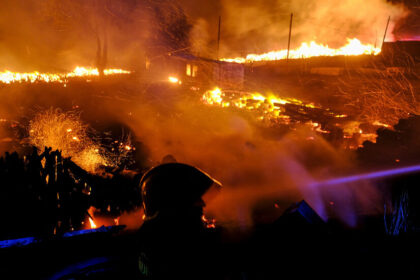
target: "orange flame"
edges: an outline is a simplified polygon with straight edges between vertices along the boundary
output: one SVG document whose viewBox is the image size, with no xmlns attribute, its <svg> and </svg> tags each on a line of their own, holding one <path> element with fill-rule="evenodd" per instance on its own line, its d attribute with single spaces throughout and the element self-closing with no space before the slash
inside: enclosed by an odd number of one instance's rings
<svg viewBox="0 0 420 280">
<path fill-rule="evenodd" d="M 306 103 L 294 98 L 281 98 L 272 94 L 264 95 L 256 92 L 252 93 L 245 93 L 235 94 L 235 98 L 227 99 L 230 101 L 225 101 L 226 97 L 225 93 L 220 88 L 216 88 L 203 93 L 202 100 L 205 104 L 218 106 L 226 108 L 227 107 L 232 107 L 259 112 L 261 115 L 260 119 L 270 118 L 273 119 L 280 119 L 287 123 L 290 117 L 283 114 L 285 104 L 292 104 L 304 107 L 313 108 L 320 108 L 311 103 Z"/>
<path fill-rule="evenodd" d="M 64 157 L 71 157 L 73 161 L 87 171 L 94 172 L 101 166 L 108 166 L 112 165 L 109 156 L 102 152 L 99 143 L 88 135 L 87 131 L 88 127 L 81 120 L 79 114 L 72 112 L 63 112 L 52 109 L 39 112 L 31 121 L 29 127 L 29 143 L 37 147 L 41 150 L 45 147 L 52 147 L 53 150 L 57 149 L 61 150 Z"/>
<path fill-rule="evenodd" d="M 207 216 L 203 215 L 202 216 L 202 220 L 206 227 L 209 228 L 216 228 L 216 225 L 215 224 L 216 220 L 214 219 L 209 219 L 205 217 Z"/>
<path fill-rule="evenodd" d="M 19 82 L 17 83 L 28 82 L 33 83 L 38 81 L 47 82 L 52 82 L 65 83 L 68 78 L 79 77 L 86 77 L 99 76 L 99 72 L 97 68 L 83 67 L 77 66 L 72 72 L 66 73 L 41 73 L 37 71 L 29 73 L 22 73 L 7 71 L 0 72 L 0 82 L 8 84 Z M 120 69 L 105 69 L 104 72 L 105 75 L 126 74 L 132 73 L 126 70 Z"/>
<path fill-rule="evenodd" d="M 182 83 L 178 78 L 170 76 L 169 78 L 168 76 L 168 80 L 170 83 L 177 84 L 181 85 Z"/>
<path fill-rule="evenodd" d="M 89 217 L 89 221 L 91 229 L 93 229 L 97 228 L 97 227 L 93 220 L 91 220 L 93 219 Z"/>
<path fill-rule="evenodd" d="M 378 55 L 382 50 L 370 44 L 362 44 L 357 38 L 351 39 L 347 38 L 348 43 L 344 46 L 334 50 L 327 45 L 318 44 L 314 41 L 302 43 L 300 47 L 290 50 L 289 54 L 289 58 L 294 59 L 324 56 L 350 56 L 368 54 Z M 262 54 L 249 54 L 245 57 L 229 58 L 222 58 L 221 60 L 226 62 L 247 63 L 258 61 L 273 61 L 287 58 L 287 49 L 277 51 L 273 51 Z"/>
</svg>

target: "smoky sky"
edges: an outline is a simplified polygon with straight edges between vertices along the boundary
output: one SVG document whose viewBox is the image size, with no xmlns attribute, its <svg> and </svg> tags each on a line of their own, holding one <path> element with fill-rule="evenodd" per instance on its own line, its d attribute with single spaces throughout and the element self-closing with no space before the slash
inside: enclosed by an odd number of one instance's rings
<svg viewBox="0 0 420 280">
<path fill-rule="evenodd" d="M 170 50 L 187 49 L 194 54 L 216 59 L 218 20 L 221 15 L 221 36 L 220 55 L 224 57 L 241 56 L 251 53 L 259 53 L 286 48 L 289 30 L 290 14 L 293 13 L 293 22 L 291 48 L 297 47 L 303 42 L 314 40 L 332 47 L 338 47 L 345 44 L 347 38 L 358 38 L 364 43 L 376 44 L 380 45 L 388 17 L 392 16 L 387 40 L 405 40 L 418 38 L 419 16 L 420 11 L 418 1 L 354 0 L 337 1 L 333 0 L 225 0 L 203 1 L 181 0 L 176 1 L 164 0 L 120 0 L 116 1 L 80 0 L 43 1 L 29 0 L 0 0 L 0 69 L 16 71 L 46 71 L 61 72 L 71 70 L 78 65 L 95 66 L 97 56 L 98 44 L 108 52 L 107 65 L 111 67 L 136 69 L 142 63 L 142 57 L 146 53 L 161 54 Z"/>
<path fill-rule="evenodd" d="M 108 67 L 113 67 L 134 69 L 144 62 L 140 59 L 146 51 L 151 55 L 158 55 L 176 49 L 187 47 L 190 26 L 185 17 L 184 13 L 177 2 L 166 0 L 121 0 L 117 1 L 83 0 L 63 0 L 59 1 L 51 0 L 40 1 L 34 0 L 0 0 L 0 67 L 12 71 L 29 71 L 34 70 L 60 72 L 72 70 L 76 66 L 95 66 L 98 59 L 98 54 L 106 53 L 106 63 Z"/>
<path fill-rule="evenodd" d="M 193 31 L 191 35 L 194 50 L 199 53 L 207 52 L 210 56 L 215 54 L 217 37 L 218 19 L 219 14 L 222 18 L 221 33 L 221 52 L 223 56 L 242 56 L 249 53 L 261 53 L 276 49 L 283 49 L 287 47 L 290 17 L 293 12 L 293 22 L 291 48 L 298 47 L 303 42 L 315 40 L 314 41 L 334 47 L 340 47 L 347 43 L 346 38 L 359 38 L 363 43 L 367 43 L 380 45 L 383 37 L 388 17 L 392 17 L 386 41 L 415 38 L 416 32 L 419 20 L 419 11 L 417 1 L 395 1 L 391 2 L 384 0 L 347 0 L 343 1 L 327 0 L 318 1 L 310 0 L 252 0 L 233 0 L 203 1 L 199 4 L 195 1 L 179 0 L 194 25 Z"/>
</svg>

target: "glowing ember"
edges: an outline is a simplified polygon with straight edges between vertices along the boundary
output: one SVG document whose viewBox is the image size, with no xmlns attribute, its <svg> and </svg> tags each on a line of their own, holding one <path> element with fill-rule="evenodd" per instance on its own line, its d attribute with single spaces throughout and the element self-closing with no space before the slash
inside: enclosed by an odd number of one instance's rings
<svg viewBox="0 0 420 280">
<path fill-rule="evenodd" d="M 376 126 L 381 126 L 387 128 L 391 128 L 392 126 L 391 125 L 382 123 L 378 121 L 376 121 L 372 124 Z"/>
<path fill-rule="evenodd" d="M 65 83 L 68 78 L 79 77 L 86 77 L 99 76 L 99 72 L 97 68 L 81 67 L 76 67 L 72 72 L 66 73 L 40 73 L 36 71 L 29 73 L 20 73 L 8 71 L 0 72 L 0 82 L 8 84 L 19 82 L 17 83 L 28 82 L 33 83 L 38 81 L 45 82 L 52 82 Z M 130 71 L 119 69 L 104 69 L 104 75 L 127 74 L 131 73 Z"/>
<path fill-rule="evenodd" d="M 32 83 L 39 80 L 46 82 L 61 82 L 61 78 L 60 75 L 56 74 L 43 74 L 38 72 L 26 73 L 18 73 L 7 71 L 3 71 L 5 72 L 0 72 L 0 80 L 1 82 L 9 84 L 15 82 L 30 82 Z"/>
<path fill-rule="evenodd" d="M 130 74 L 131 72 L 126 70 L 120 69 L 105 69 L 104 72 L 105 75 L 123 74 Z"/>
<path fill-rule="evenodd" d="M 268 121 L 267 123 L 290 125 L 292 123 L 305 125 L 315 132 L 323 135 L 332 133 L 324 127 L 326 118 L 330 118 L 330 121 L 334 121 L 334 126 L 339 127 L 343 130 L 343 138 L 349 143 L 345 146 L 350 149 L 358 149 L 365 140 L 376 142 L 377 133 L 368 133 L 359 128 L 361 122 L 351 121 L 346 119 L 337 124 L 335 120 L 339 119 L 348 118 L 348 115 L 342 114 L 337 114 L 328 109 L 322 108 L 311 103 L 305 103 L 300 100 L 293 98 L 281 98 L 272 94 L 268 94 L 240 92 L 225 92 L 218 88 L 205 92 L 202 96 L 202 100 L 204 104 L 226 108 L 234 108 L 249 111 L 256 115 L 256 119 L 263 121 Z M 386 127 L 390 127 L 389 125 L 374 121 L 373 125 Z M 314 137 L 308 137 L 307 140 L 314 140 Z M 315 113 L 311 115 L 315 108 Z M 299 117 L 304 115 L 304 119 Z M 290 105 L 290 110 L 287 109 Z M 315 117 L 312 120 L 311 116 Z"/>
<path fill-rule="evenodd" d="M 217 221 L 214 219 L 209 219 L 204 216 L 206 215 L 203 215 L 202 218 L 203 223 L 204 223 L 207 228 L 216 228 L 215 222 Z"/>
<path fill-rule="evenodd" d="M 261 106 L 265 106 L 266 112 L 280 111 L 280 105 L 291 104 L 312 108 L 318 108 L 313 104 L 305 104 L 301 101 L 297 99 L 291 98 L 281 98 L 272 94 L 265 96 L 260 93 L 244 93 L 239 97 L 230 101 L 224 101 L 225 95 L 220 88 L 214 88 L 216 89 L 205 92 L 201 99 L 207 104 L 212 105 L 219 105 L 223 107 L 236 107 L 241 108 L 252 109 L 261 108 Z"/>
<path fill-rule="evenodd" d="M 204 94 L 202 98 L 205 103 L 211 105 L 218 104 L 216 105 L 221 105 L 223 100 L 222 98 L 222 94 L 221 89 L 217 88 L 213 89 L 215 90 L 208 91 Z"/>
<path fill-rule="evenodd" d="M 64 157 L 71 157 L 74 162 L 87 171 L 94 172 L 100 165 L 109 165 L 107 158 L 99 153 L 101 147 L 93 141 L 88 135 L 88 127 L 80 119 L 78 114 L 71 112 L 64 113 L 58 110 L 49 109 L 48 111 L 41 112 L 30 122 L 29 131 L 29 142 L 41 151 L 46 147 L 50 147 L 54 150 L 61 150 Z"/>
<path fill-rule="evenodd" d="M 288 124 L 290 117 L 287 115 L 281 114 L 285 112 L 284 105 L 289 104 L 300 106 L 303 108 L 319 108 L 312 104 L 306 104 L 297 99 L 291 98 L 281 98 L 272 94 L 265 96 L 260 93 L 241 93 L 236 96 L 227 97 L 225 93 L 219 88 L 215 88 L 214 90 L 210 90 L 204 93 L 201 100 L 206 104 L 210 105 L 214 105 L 226 108 L 227 107 L 231 107 L 258 112 L 261 120 L 268 119 L 278 119 Z"/>
<path fill-rule="evenodd" d="M 93 229 L 97 228 L 97 226 L 92 219 L 92 218 L 89 217 L 89 221 L 91 229 Z"/>
<path fill-rule="evenodd" d="M 314 57 L 321 56 L 343 56 L 361 55 L 365 54 L 372 55 L 370 54 L 376 55 L 380 53 L 381 49 L 377 48 L 370 44 L 363 45 L 358 39 L 354 38 L 355 39 L 347 39 L 348 43 L 344 46 L 340 48 L 336 49 L 329 48 L 328 45 L 317 44 L 316 42 L 312 41 L 309 43 L 303 42 L 299 48 L 294 49 L 290 50 L 289 54 L 289 58 L 294 59 Z M 267 53 L 261 54 L 249 54 L 245 57 L 230 58 L 226 58 L 220 59 L 223 61 L 241 63 L 247 63 L 257 61 L 272 61 L 279 60 L 287 58 L 287 49 L 277 51 L 272 51 Z"/>
<path fill-rule="evenodd" d="M 96 209 L 94 206 L 91 206 L 87 211 L 89 215 L 88 218 L 91 230 L 92 229 L 98 228 L 97 227 L 97 226 L 95 222 L 93 221 L 94 213 Z"/>
<path fill-rule="evenodd" d="M 182 83 L 178 78 L 174 77 L 170 76 L 172 77 L 168 77 L 168 81 L 171 83 L 178 84 L 182 84 Z"/>
</svg>

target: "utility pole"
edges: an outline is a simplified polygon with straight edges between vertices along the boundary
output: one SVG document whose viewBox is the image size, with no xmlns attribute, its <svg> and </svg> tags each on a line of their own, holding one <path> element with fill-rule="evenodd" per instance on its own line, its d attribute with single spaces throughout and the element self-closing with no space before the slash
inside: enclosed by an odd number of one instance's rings
<svg viewBox="0 0 420 280">
<path fill-rule="evenodd" d="M 289 58 L 290 45 L 291 39 L 292 26 L 293 18 L 293 13 L 291 13 L 290 20 L 289 33 L 288 42 L 287 57 L 287 61 Z"/>
<path fill-rule="evenodd" d="M 222 69 L 219 59 L 220 44 L 221 34 L 221 16 L 219 16 L 218 27 L 218 31 L 217 48 L 217 62 L 217 85 L 220 86 L 221 79 L 221 75 Z"/>
<path fill-rule="evenodd" d="M 385 31 L 382 44 L 381 47 L 382 48 L 386 38 L 388 28 L 390 21 L 390 16 L 389 16 L 385 30 Z"/>
<path fill-rule="evenodd" d="M 375 33 L 376 31 L 375 40 L 374 48 L 375 50 L 377 46 L 378 36 L 378 32 L 376 28 L 376 30 Z"/>
<path fill-rule="evenodd" d="M 221 16 L 219 16 L 218 29 L 218 34 L 217 49 L 217 60 L 219 60 L 220 43 L 221 35 Z"/>
</svg>

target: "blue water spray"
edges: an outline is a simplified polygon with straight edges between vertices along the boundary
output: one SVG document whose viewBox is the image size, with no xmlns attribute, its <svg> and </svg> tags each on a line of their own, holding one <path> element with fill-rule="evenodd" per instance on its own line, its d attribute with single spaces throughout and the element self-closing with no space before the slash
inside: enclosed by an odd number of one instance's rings
<svg viewBox="0 0 420 280">
<path fill-rule="evenodd" d="M 358 174 L 350 176 L 335 178 L 323 181 L 311 183 L 310 185 L 311 187 L 326 186 L 336 185 L 350 183 L 358 181 L 375 179 L 382 178 L 390 177 L 398 175 L 419 172 L 420 170 L 420 165 L 411 166 L 393 169 L 379 171 L 367 173 Z"/>
<path fill-rule="evenodd" d="M 357 182 L 378 179 L 382 179 L 394 176 L 405 174 L 420 172 L 420 165 L 415 165 L 398 168 L 378 171 L 374 172 L 364 173 L 330 179 L 322 181 L 317 181 L 310 183 L 307 185 L 312 192 L 311 205 L 318 214 L 324 221 L 328 220 L 328 217 L 325 205 L 326 205 L 321 193 L 322 188 L 331 186 L 344 185 Z M 337 204 L 338 209 L 342 210 L 335 210 L 342 219 L 350 226 L 355 226 L 357 223 L 357 216 L 351 204 L 347 204 L 345 201 L 341 201 L 340 206 Z M 342 200 L 343 196 L 340 194 L 337 198 Z"/>
</svg>

